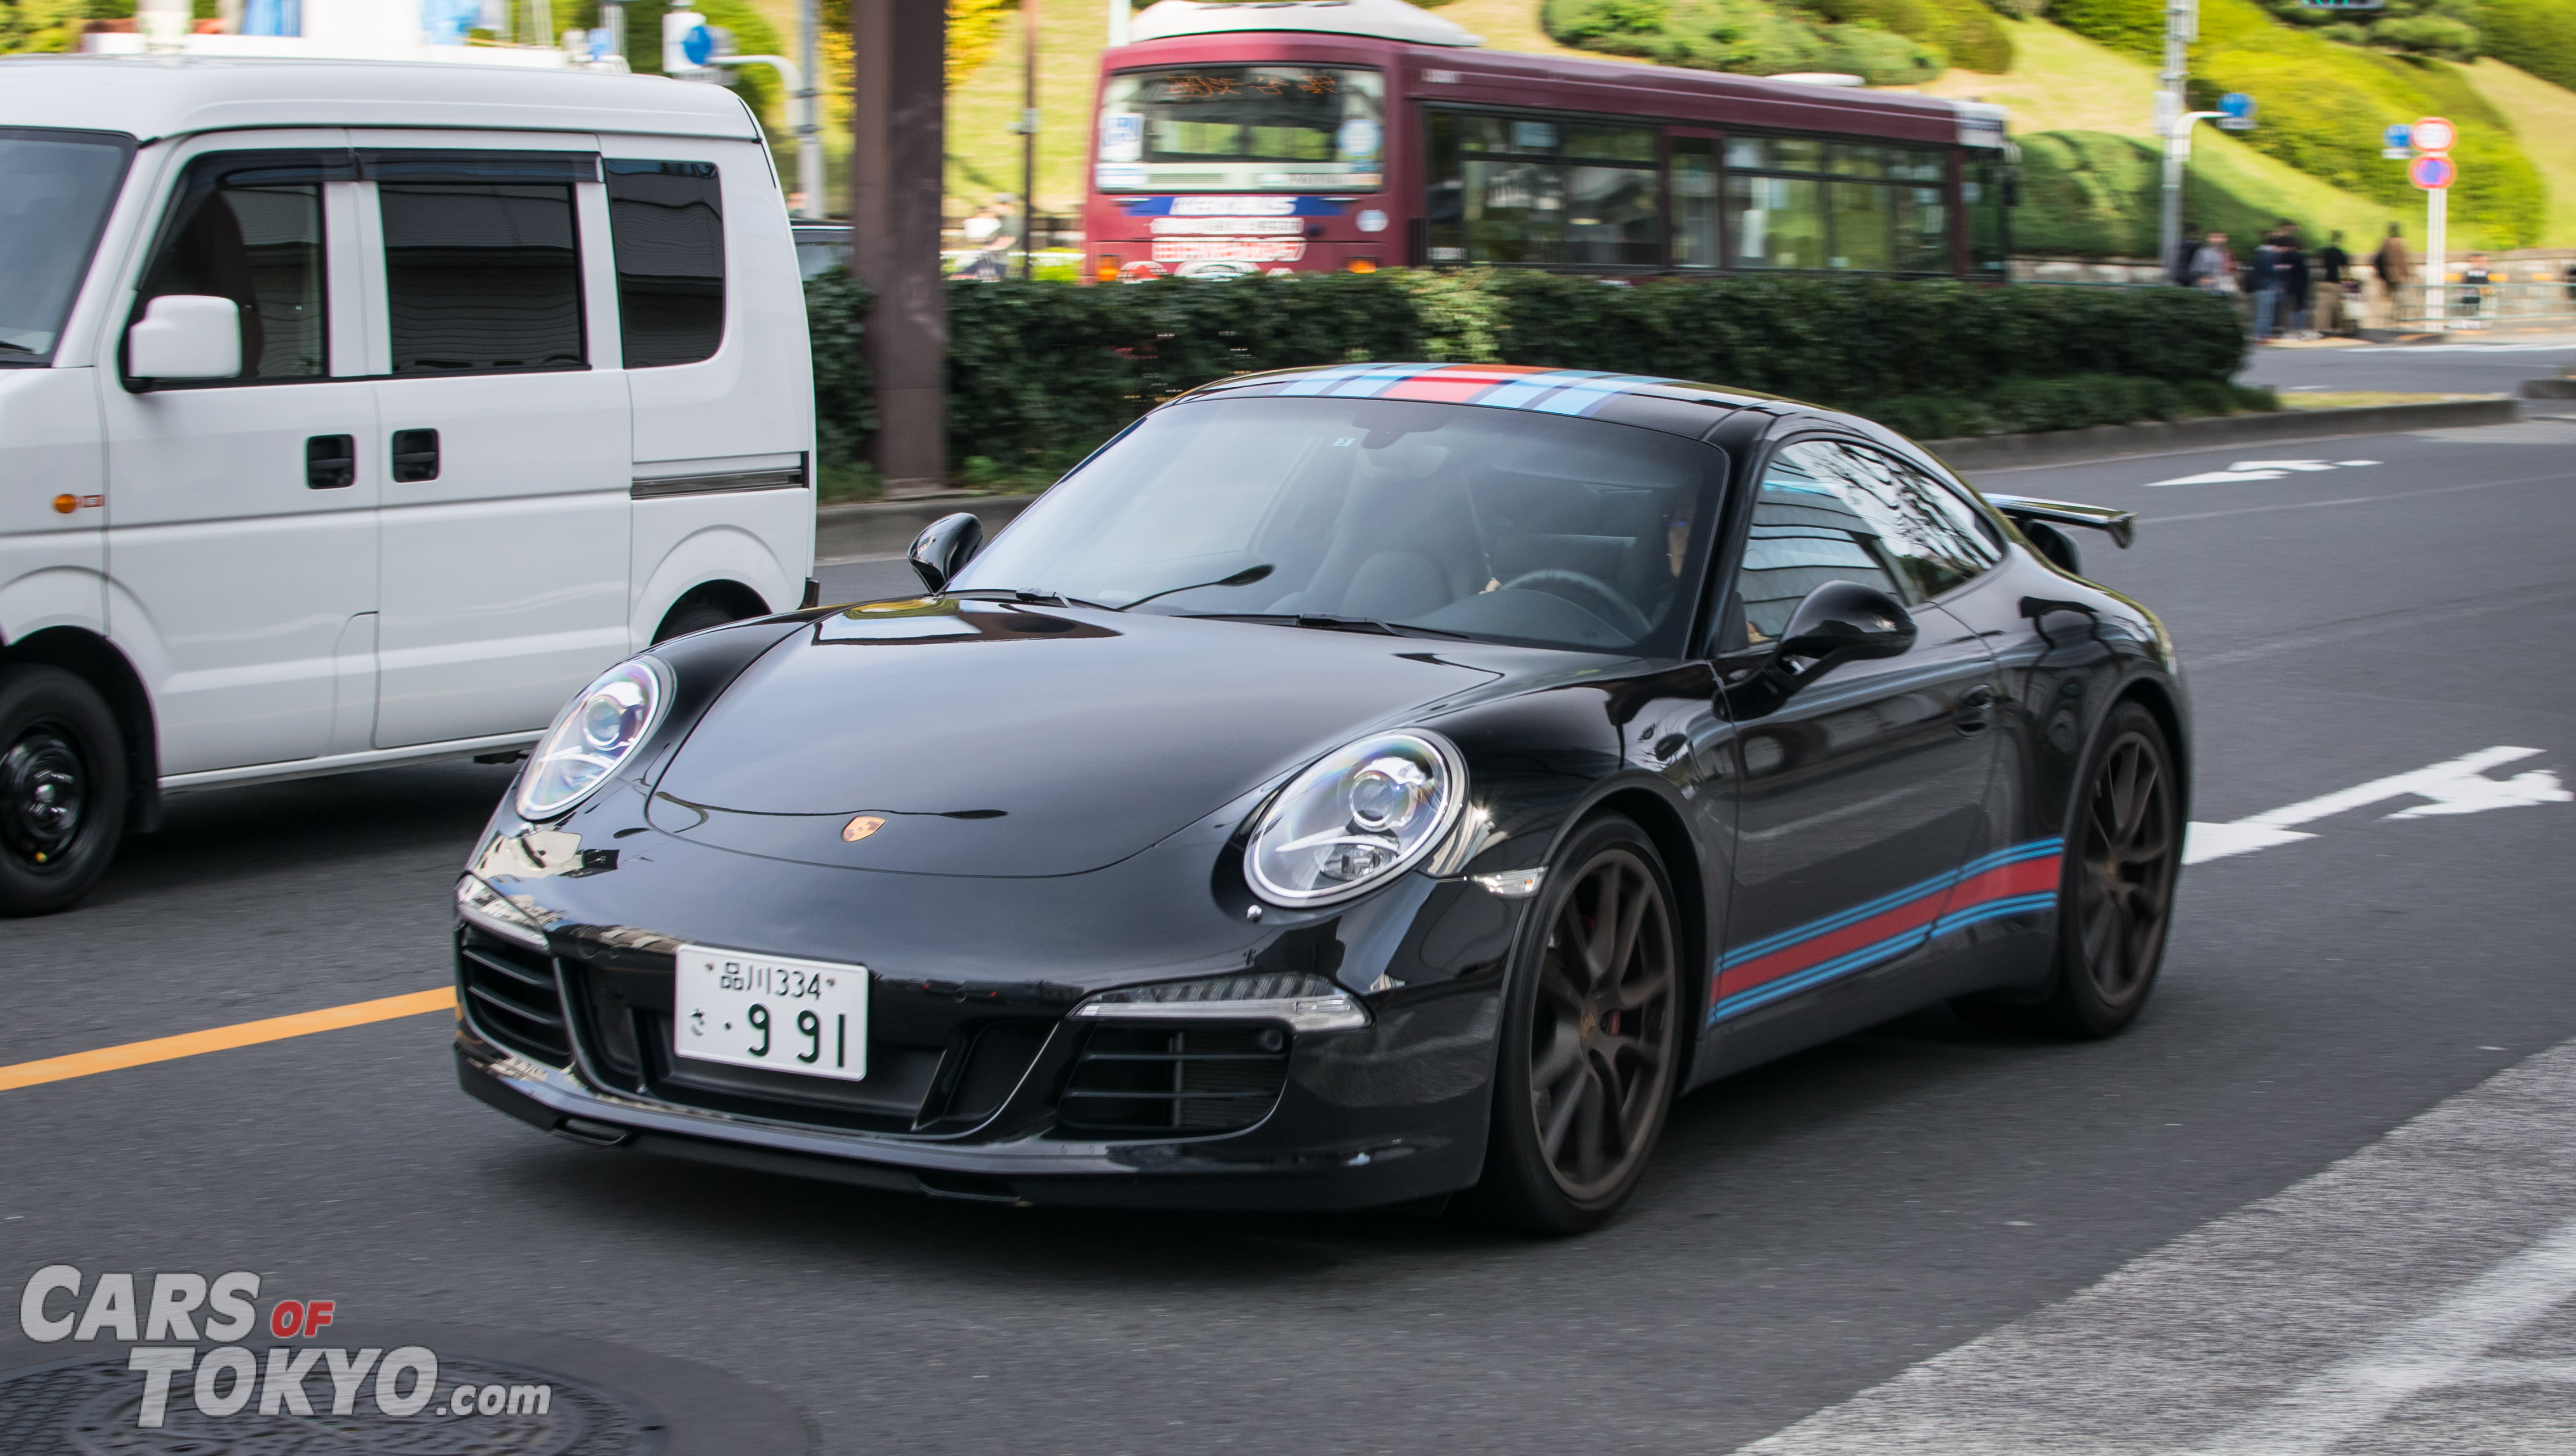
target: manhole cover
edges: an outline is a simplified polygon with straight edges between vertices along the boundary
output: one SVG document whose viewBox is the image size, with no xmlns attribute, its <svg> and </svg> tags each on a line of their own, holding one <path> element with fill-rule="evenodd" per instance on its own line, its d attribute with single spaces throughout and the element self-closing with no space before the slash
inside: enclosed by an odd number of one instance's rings
<svg viewBox="0 0 2576 1456">
<path fill-rule="evenodd" d="M 663 1449 L 663 1424 L 648 1411 L 554 1373 L 462 1357 L 441 1357 L 434 1396 L 417 1415 L 390 1418 L 374 1408 L 371 1377 L 348 1415 L 332 1415 L 332 1385 L 318 1366 L 305 1384 L 314 1415 L 260 1414 L 257 1398 L 232 1415 L 212 1416 L 198 1410 L 191 1376 L 173 1377 L 162 1425 L 149 1429 L 138 1424 L 145 1378 L 120 1359 L 71 1361 L 0 1374 L 0 1451 L 12 1456 L 524 1456 L 654 1456 Z M 544 1387 L 544 1408 L 523 1396 L 518 1409 L 486 1414 L 471 1399 L 472 1414 L 454 1413 L 458 1386 Z"/>
</svg>

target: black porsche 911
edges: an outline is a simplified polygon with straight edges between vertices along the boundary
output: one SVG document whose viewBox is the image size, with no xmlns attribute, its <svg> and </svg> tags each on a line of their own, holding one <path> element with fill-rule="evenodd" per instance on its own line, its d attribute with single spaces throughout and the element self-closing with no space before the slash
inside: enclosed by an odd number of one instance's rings
<svg viewBox="0 0 2576 1456">
<path fill-rule="evenodd" d="M 2129 537 L 2123 513 L 1976 494 L 1909 442 L 1846 414 L 1680 382 L 1518 367 L 1370 364 L 1237 377 L 1149 413 L 984 545 L 972 515 L 934 524 L 914 550 L 928 595 L 737 623 L 656 645 L 586 688 L 537 746 L 458 885 L 459 1076 L 476 1098 L 572 1139 L 935 1195 L 1046 1204 L 1319 1210 L 1470 1197 L 1489 1217 L 1533 1231 L 1576 1232 L 1605 1219 L 1634 1189 L 1676 1095 L 1742 1068 L 1943 1000 L 1980 1023 L 2098 1038 L 2138 1015 L 2161 961 L 2185 819 L 2190 735 L 2172 644 L 2149 611 L 2080 577 L 2069 524 Z"/>
</svg>

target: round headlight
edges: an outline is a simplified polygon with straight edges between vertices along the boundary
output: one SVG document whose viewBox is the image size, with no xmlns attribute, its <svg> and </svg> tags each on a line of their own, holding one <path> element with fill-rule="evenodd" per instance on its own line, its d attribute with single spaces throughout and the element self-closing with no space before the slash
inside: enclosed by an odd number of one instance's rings
<svg viewBox="0 0 2576 1456">
<path fill-rule="evenodd" d="M 1464 767 L 1454 746 L 1434 733 L 1412 730 L 1371 736 L 1334 752 L 1304 771 L 1277 797 L 1252 836 L 1244 861 L 1248 880 L 1262 898 L 1288 906 L 1320 905 L 1348 898 L 1411 867 L 1431 851 L 1456 823 L 1466 794 Z"/>
<path fill-rule="evenodd" d="M 616 771 L 650 734 L 668 697 L 665 668 L 654 658 L 640 656 L 614 667 L 587 686 L 555 721 L 535 749 L 517 790 L 516 806 L 522 818 L 547 819 L 567 811 Z"/>
</svg>

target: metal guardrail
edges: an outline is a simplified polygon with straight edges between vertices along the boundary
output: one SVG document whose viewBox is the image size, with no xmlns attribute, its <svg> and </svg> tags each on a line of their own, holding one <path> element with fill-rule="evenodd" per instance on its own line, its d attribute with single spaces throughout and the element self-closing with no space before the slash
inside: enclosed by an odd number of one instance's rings
<svg viewBox="0 0 2576 1456">
<path fill-rule="evenodd" d="M 2470 330 L 2489 328 L 2526 328 L 2550 325 L 2576 326 L 2576 284 L 2561 280 L 2469 283 L 2456 280 L 2407 284 L 2395 290 L 2393 313 L 2396 328 L 2409 331 Z"/>
</svg>

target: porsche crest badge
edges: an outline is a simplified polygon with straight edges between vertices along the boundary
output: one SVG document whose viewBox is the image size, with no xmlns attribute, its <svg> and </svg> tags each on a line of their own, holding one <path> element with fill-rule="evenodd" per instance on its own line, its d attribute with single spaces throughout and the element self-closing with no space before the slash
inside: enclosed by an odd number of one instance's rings
<svg viewBox="0 0 2576 1456">
<path fill-rule="evenodd" d="M 856 842 L 867 838 L 883 827 L 886 821 L 883 817 L 867 814 L 860 814 L 850 819 L 840 833 L 844 842 Z"/>
</svg>

